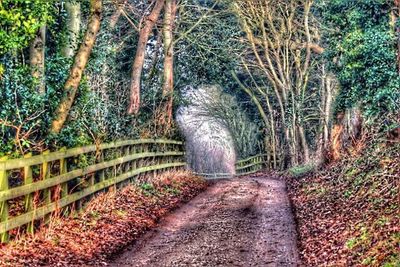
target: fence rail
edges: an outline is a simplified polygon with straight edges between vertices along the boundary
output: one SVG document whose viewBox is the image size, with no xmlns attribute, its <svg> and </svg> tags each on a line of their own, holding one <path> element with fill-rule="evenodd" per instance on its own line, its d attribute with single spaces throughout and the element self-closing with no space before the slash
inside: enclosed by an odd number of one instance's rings
<svg viewBox="0 0 400 267">
<path fill-rule="evenodd" d="M 208 180 L 218 179 L 231 178 L 234 176 L 241 176 L 251 174 L 256 172 L 262 169 L 266 166 L 268 165 L 268 161 L 264 158 L 268 155 L 266 154 L 259 154 L 248 158 L 240 160 L 235 163 L 236 174 L 234 175 L 227 173 L 195 173 L 198 175 L 202 176 Z"/>
<path fill-rule="evenodd" d="M 14 159 L 0 158 L 0 230 L 1 242 L 7 242 L 11 236 L 21 229 L 29 233 L 33 233 L 35 226 L 41 223 L 45 223 L 47 217 L 54 212 L 72 205 L 78 210 L 84 201 L 95 193 L 110 187 L 123 184 L 137 178 L 169 169 L 183 168 L 185 164 L 183 146 L 182 142 L 170 140 L 160 140 L 147 139 L 143 140 L 127 140 L 107 144 L 95 145 L 78 148 L 66 149 L 55 152 L 47 151 L 35 156 L 28 154 L 24 158 Z"/>
<path fill-rule="evenodd" d="M 268 154 L 259 154 L 239 161 L 235 163 L 236 170 L 236 174 L 239 176 L 251 174 L 263 169 L 264 166 L 266 166 L 267 162 L 265 158 Z"/>
</svg>

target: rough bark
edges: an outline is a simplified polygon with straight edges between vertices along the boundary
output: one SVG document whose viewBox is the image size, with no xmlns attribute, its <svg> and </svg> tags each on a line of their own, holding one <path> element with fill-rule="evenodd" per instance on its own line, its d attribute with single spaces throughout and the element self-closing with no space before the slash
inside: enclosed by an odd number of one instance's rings
<svg viewBox="0 0 400 267">
<path fill-rule="evenodd" d="M 135 114 L 139 111 L 140 103 L 140 93 L 141 79 L 147 43 L 150 35 L 151 31 L 156 23 L 165 4 L 165 0 L 157 0 L 154 7 L 152 11 L 144 20 L 144 26 L 140 30 L 139 34 L 139 38 L 137 46 L 135 58 L 133 64 L 131 77 L 130 94 L 130 103 L 128 109 L 128 114 Z"/>
<path fill-rule="evenodd" d="M 361 111 L 359 107 L 353 107 L 342 112 L 337 115 L 336 123 L 332 129 L 331 156 L 333 160 L 337 160 L 341 158 L 341 155 L 344 148 L 349 147 L 356 143 L 359 139 L 362 133 L 363 120 Z"/>
<path fill-rule="evenodd" d="M 301 144 L 301 145 L 303 149 L 303 163 L 308 163 L 310 160 L 310 151 L 306 137 L 305 131 L 303 125 L 300 124 L 298 127 L 298 131 Z"/>
<path fill-rule="evenodd" d="M 400 26 L 398 22 L 400 15 L 400 0 L 395 0 L 395 13 L 394 11 L 395 17 L 395 21 L 397 22 L 396 26 L 395 31 L 397 35 L 397 54 L 398 72 L 400 76 Z"/>
<path fill-rule="evenodd" d="M 166 0 L 163 28 L 164 57 L 164 65 L 163 88 L 163 97 L 164 107 L 165 125 L 170 126 L 172 121 L 172 106 L 173 100 L 174 78 L 174 49 L 173 40 L 174 36 L 173 34 L 175 17 L 177 8 L 176 4 L 176 0 Z"/>
<path fill-rule="evenodd" d="M 64 95 L 55 113 L 55 115 L 51 125 L 50 132 L 56 134 L 60 132 L 67 118 L 74 101 L 83 73 L 88 61 L 95 43 L 98 31 L 100 30 L 102 10 L 102 0 L 90 0 L 91 8 L 91 13 L 88 26 L 82 43 L 74 59 L 74 63 L 72 67 L 68 78 L 64 86 Z"/>
<path fill-rule="evenodd" d="M 45 74 L 44 76 L 45 68 L 45 54 L 46 32 L 46 26 L 42 26 L 38 31 L 35 37 L 30 45 L 30 64 L 32 71 L 31 70 L 32 75 L 38 82 L 38 92 L 41 94 L 45 94 Z"/>
<path fill-rule="evenodd" d="M 332 111 L 333 107 L 332 103 L 336 87 L 335 79 L 332 74 L 326 72 L 325 65 L 322 65 L 321 72 L 322 70 L 321 87 L 321 104 L 320 108 L 323 112 L 320 118 L 320 132 L 318 146 L 315 156 L 315 161 L 316 165 L 322 165 L 326 160 L 328 155 L 326 154 L 329 149 L 331 130 L 330 123 L 332 119 Z"/>
<path fill-rule="evenodd" d="M 63 55 L 68 58 L 72 58 L 74 55 L 78 47 L 78 41 L 80 32 L 81 22 L 81 6 L 79 2 L 66 2 L 65 7 L 67 15 L 66 23 L 67 33 L 67 39 L 64 45 L 61 50 Z"/>
</svg>

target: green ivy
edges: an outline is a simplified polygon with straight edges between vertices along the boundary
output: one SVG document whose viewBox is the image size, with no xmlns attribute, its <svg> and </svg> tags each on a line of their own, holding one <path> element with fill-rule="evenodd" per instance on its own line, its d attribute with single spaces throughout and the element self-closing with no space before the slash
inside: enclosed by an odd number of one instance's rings
<svg viewBox="0 0 400 267">
<path fill-rule="evenodd" d="M 51 20 L 52 0 L 2 0 L 0 3 L 0 55 L 10 51 L 21 49 L 27 46 L 36 33 L 39 28 Z"/>
<path fill-rule="evenodd" d="M 340 91 L 336 101 L 336 112 L 355 106 L 360 106 L 367 116 L 374 116 L 399 109 L 399 97 L 400 79 L 397 72 L 396 59 L 396 36 L 389 23 L 392 1 L 384 0 L 333 0 L 324 2 L 321 9 L 328 26 L 327 42 L 329 46 L 326 54 L 331 64 L 331 69 L 336 73 L 340 83 Z"/>
</svg>

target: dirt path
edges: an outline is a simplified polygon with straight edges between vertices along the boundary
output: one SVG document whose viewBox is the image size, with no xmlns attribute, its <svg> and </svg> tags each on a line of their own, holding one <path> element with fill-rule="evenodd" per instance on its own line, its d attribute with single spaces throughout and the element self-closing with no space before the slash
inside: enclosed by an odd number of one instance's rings
<svg viewBox="0 0 400 267">
<path fill-rule="evenodd" d="M 253 266 L 297 266 L 298 260 L 295 229 L 284 182 L 274 177 L 256 176 L 219 181 L 213 185 L 205 192 L 163 220 L 157 229 L 150 232 L 120 255 L 109 266 Z"/>
</svg>

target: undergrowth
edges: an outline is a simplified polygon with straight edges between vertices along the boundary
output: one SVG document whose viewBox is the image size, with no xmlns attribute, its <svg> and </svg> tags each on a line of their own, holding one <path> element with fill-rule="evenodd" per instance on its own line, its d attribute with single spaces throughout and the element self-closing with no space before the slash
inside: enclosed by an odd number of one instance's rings
<svg viewBox="0 0 400 267">
<path fill-rule="evenodd" d="M 298 225 L 300 253 L 304 264 L 308 266 L 379 266 L 394 267 L 400 266 L 400 205 L 399 201 L 400 155 L 400 143 L 383 143 L 379 137 L 370 135 L 355 146 L 339 161 L 332 164 L 326 168 L 311 174 L 298 178 L 296 174 L 288 180 L 290 194 L 293 204 Z"/>
</svg>

